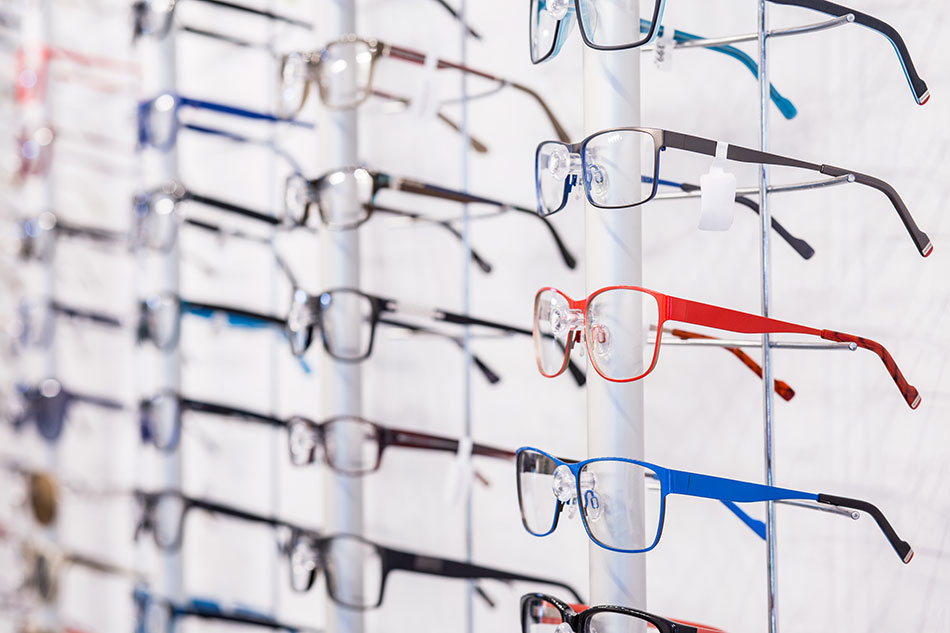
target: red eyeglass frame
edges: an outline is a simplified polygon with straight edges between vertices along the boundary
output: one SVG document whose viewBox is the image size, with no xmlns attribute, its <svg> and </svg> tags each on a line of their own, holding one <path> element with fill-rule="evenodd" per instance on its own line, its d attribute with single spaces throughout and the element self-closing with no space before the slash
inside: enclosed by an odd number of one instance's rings
<svg viewBox="0 0 950 633">
<path fill-rule="evenodd" d="M 591 293 L 586 299 L 574 300 L 558 289 L 551 287 L 542 288 L 536 293 L 532 321 L 532 333 L 536 348 L 539 343 L 539 334 L 537 324 L 538 303 L 542 294 L 547 291 L 554 292 L 565 299 L 570 309 L 582 311 L 585 321 L 580 325 L 571 325 L 565 348 L 564 362 L 555 374 L 546 374 L 536 353 L 537 368 L 546 377 L 552 378 L 564 372 L 574 344 L 580 337 L 580 327 L 584 329 L 588 356 L 595 371 L 605 380 L 623 383 L 641 379 L 653 370 L 657 361 L 662 338 L 661 333 L 664 324 L 668 321 L 673 321 L 740 333 L 754 334 L 783 333 L 813 335 L 828 341 L 850 343 L 873 352 L 881 359 L 905 400 L 911 409 L 916 409 L 922 401 L 918 390 L 906 380 L 892 356 L 884 346 L 874 340 L 832 330 L 809 327 L 673 296 L 637 286 L 616 285 L 602 288 Z M 587 305 L 600 294 L 615 289 L 636 291 L 652 296 L 658 303 L 658 321 L 656 325 L 656 340 L 652 362 L 647 370 L 638 377 L 624 379 L 616 379 L 605 376 L 598 368 L 590 348 L 590 334 L 588 330 Z"/>
</svg>

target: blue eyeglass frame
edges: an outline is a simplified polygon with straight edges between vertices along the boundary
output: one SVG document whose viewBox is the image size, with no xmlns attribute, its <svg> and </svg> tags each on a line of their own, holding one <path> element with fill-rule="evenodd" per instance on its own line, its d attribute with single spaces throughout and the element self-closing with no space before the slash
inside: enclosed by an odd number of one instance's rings
<svg viewBox="0 0 950 633">
<path fill-rule="evenodd" d="M 906 81 L 918 106 L 926 104 L 930 97 L 929 89 L 917 71 L 905 42 L 897 30 L 882 20 L 856 10 L 824 0 L 766 0 L 774 4 L 804 8 L 835 17 L 842 17 L 851 13 L 855 23 L 870 29 L 887 39 L 896 53 Z M 651 43 L 663 33 L 662 21 L 665 11 L 666 0 L 660 0 L 656 6 L 653 22 L 640 19 L 640 32 L 648 34 L 646 39 L 630 45 L 604 46 L 594 44 L 589 40 L 581 24 L 579 30 L 585 44 L 594 49 L 607 51 L 634 48 Z M 556 24 L 554 43 L 549 53 L 537 60 L 531 55 L 532 62 L 536 64 L 549 60 L 558 54 L 567 38 L 576 15 L 577 0 L 573 0 L 566 13 Z M 758 79 L 758 67 L 748 55 L 731 45 L 709 48 L 736 58 L 744 64 Z M 791 118 L 783 108 L 782 100 L 795 109 L 775 91 L 774 86 L 770 84 L 771 97 L 786 118 Z M 673 41 L 680 42 L 705 38 L 674 30 Z M 538 12 L 542 11 L 546 0 L 538 0 Z M 531 14 L 529 2 L 529 25 L 534 23 L 535 16 Z"/>
<path fill-rule="evenodd" d="M 531 534 L 541 537 L 551 534 L 555 529 L 564 503 L 555 497 L 555 511 L 550 530 L 542 534 L 536 534 L 529 529 L 523 509 L 520 473 L 519 467 L 523 453 L 532 452 L 551 460 L 556 468 L 563 465 L 568 467 L 575 480 L 577 501 L 584 498 L 581 488 L 580 472 L 589 464 L 599 462 L 616 462 L 629 463 L 653 471 L 660 484 L 660 510 L 657 533 L 652 544 L 648 547 L 640 549 L 626 549 L 612 547 L 601 542 L 595 538 L 588 527 L 586 515 L 582 507 L 579 511 L 584 528 L 592 542 L 605 549 L 620 553 L 642 553 L 652 550 L 659 542 L 664 525 L 666 497 L 671 494 L 713 499 L 718 500 L 734 511 L 738 510 L 735 503 L 795 500 L 812 501 L 817 503 L 856 509 L 866 512 L 872 516 L 902 562 L 908 564 L 915 554 L 910 544 L 902 540 L 881 511 L 875 506 L 865 501 L 821 493 L 812 493 L 667 468 L 643 461 L 616 457 L 593 458 L 576 462 L 569 462 L 555 457 L 539 449 L 527 446 L 519 448 L 516 454 L 515 467 L 519 504 L 525 529 Z"/>
<path fill-rule="evenodd" d="M 140 148 L 151 147 L 163 152 L 170 150 L 176 142 L 179 129 L 184 128 L 199 132 L 226 137 L 238 141 L 251 141 L 241 135 L 211 127 L 183 123 L 179 120 L 178 113 L 182 108 L 192 108 L 225 114 L 245 119 L 277 123 L 284 123 L 307 129 L 315 129 L 312 123 L 215 102 L 187 97 L 174 93 L 164 93 L 139 103 L 137 109 L 138 144 Z M 171 97 L 174 102 L 170 116 L 172 117 L 172 128 L 166 140 L 161 143 L 156 142 L 149 124 L 149 114 L 156 101 L 165 97 Z"/>
</svg>

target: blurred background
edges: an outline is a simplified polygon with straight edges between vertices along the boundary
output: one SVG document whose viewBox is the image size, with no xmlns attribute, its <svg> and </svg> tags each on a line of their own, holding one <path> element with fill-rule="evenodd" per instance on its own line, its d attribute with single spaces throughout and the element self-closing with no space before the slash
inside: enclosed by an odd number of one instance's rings
<svg viewBox="0 0 950 633">
<path fill-rule="evenodd" d="M 302 227 L 293 223 L 300 182 L 346 167 L 322 160 L 328 118 L 316 84 L 304 96 L 283 56 L 318 51 L 337 36 L 320 23 L 324 0 L 154 0 L 4 0 L 1 5 L 0 368 L 0 631 L 98 632 L 323 627 L 329 601 L 324 573 L 308 592 L 294 591 L 293 536 L 327 525 L 326 490 L 333 476 L 318 445 L 309 465 L 307 428 L 287 425 L 295 415 L 319 422 L 337 414 L 323 396 L 327 350 L 318 335 L 303 356 L 294 356 L 285 329 L 299 290 L 316 297 L 327 288 L 327 231 L 314 205 Z M 868 515 L 856 520 L 795 508 L 778 508 L 779 614 L 786 631 L 950 630 L 950 509 L 948 352 L 950 341 L 947 193 L 950 181 L 950 10 L 939 0 L 866 0 L 859 8 L 898 29 L 934 98 L 922 108 L 914 102 L 891 44 L 877 32 L 851 25 L 771 42 L 769 76 L 798 112 L 790 119 L 770 105 L 770 151 L 875 175 L 894 186 L 936 248 L 921 259 L 886 198 L 865 186 L 847 185 L 772 196 L 772 215 L 815 250 L 808 260 L 772 234 L 772 314 L 780 319 L 867 336 L 886 345 L 923 400 L 916 412 L 907 408 L 878 359 L 868 352 L 777 350 L 773 370 L 796 394 L 775 402 L 777 485 L 871 500 L 917 552 L 911 565 L 901 564 Z M 358 107 L 358 164 L 380 174 L 377 204 L 405 213 L 379 212 L 359 227 L 359 287 L 371 295 L 530 328 L 533 293 L 546 285 L 584 296 L 584 208 L 577 200 L 549 221 L 578 265 L 570 268 L 541 220 L 526 213 L 473 203 L 467 226 L 460 203 L 398 190 L 404 178 L 534 209 L 534 150 L 558 135 L 539 103 L 522 90 L 425 62 L 433 55 L 526 86 L 540 95 L 575 143 L 583 138 L 583 42 L 575 32 L 555 60 L 532 66 L 528 53 L 527 1 L 468 3 L 447 0 L 359 0 L 357 35 L 420 53 L 415 63 L 383 54 L 373 68 L 375 94 Z M 567 374 L 551 381 L 538 374 L 528 336 L 499 336 L 436 322 L 424 311 L 406 317 L 417 329 L 380 325 L 362 370 L 362 416 L 385 427 L 473 441 L 510 451 L 527 444 L 570 458 L 587 456 L 585 392 Z M 363 536 L 379 546 L 565 582 L 587 596 L 588 539 L 576 517 L 542 540 L 521 526 L 511 461 L 391 445 L 374 471 L 363 474 Z M 721 348 L 670 345 L 646 383 L 646 459 L 665 466 L 753 481 L 763 479 L 762 385 L 756 375 Z M 766 630 L 765 545 L 754 533 L 711 500 L 672 498 L 661 546 L 647 554 L 648 610 L 741 633 Z M 758 216 L 738 205 L 730 232 L 699 232 L 699 198 L 651 201 L 642 212 L 645 287 L 750 312 L 760 311 Z M 708 49 L 676 49 L 667 65 L 642 52 L 642 124 L 758 147 L 758 87 L 754 74 L 736 60 Z M 544 583 L 461 580 L 395 570 L 387 580 L 381 606 L 365 613 L 366 631 L 519 631 L 518 599 L 526 591 L 565 592 Z M 756 32 L 755 0 L 675 0 L 667 4 L 665 26 L 708 37 Z M 664 178 L 697 184 L 710 159 L 676 151 L 663 154 Z M 825 16 L 795 7 L 772 6 L 772 27 L 814 23 Z M 741 187 L 756 186 L 756 167 L 729 163 Z M 810 181 L 815 175 L 774 168 L 774 182 Z M 467 348 L 498 380 L 470 365 Z M 755 43 L 737 44 L 755 58 Z"/>
</svg>

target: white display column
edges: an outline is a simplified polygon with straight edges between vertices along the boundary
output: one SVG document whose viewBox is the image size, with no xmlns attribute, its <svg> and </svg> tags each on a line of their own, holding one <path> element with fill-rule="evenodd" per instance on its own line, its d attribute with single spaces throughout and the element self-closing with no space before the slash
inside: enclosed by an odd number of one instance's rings
<svg viewBox="0 0 950 633">
<path fill-rule="evenodd" d="M 358 164 L 357 113 L 355 109 L 333 110 L 321 105 L 315 140 L 319 146 L 322 170 L 326 170 Z M 357 230 L 321 231 L 321 270 L 324 289 L 360 287 L 359 234 Z M 362 535 L 363 513 L 362 478 L 340 475 L 328 470 L 325 488 L 326 533 Z M 337 361 L 321 350 L 323 357 L 319 378 L 322 388 L 325 415 L 361 415 L 361 364 Z M 316 24 L 316 48 L 356 31 L 354 0 L 320 0 Z M 326 314 L 337 340 L 359 345 L 362 322 L 359 307 L 346 300 L 343 305 L 336 302 Z M 337 633 L 363 633 L 363 612 L 342 607 L 330 601 L 327 606 L 325 630 Z M 361 434 L 338 428 L 328 432 L 326 441 L 343 454 L 360 455 L 363 439 Z M 362 587 L 363 569 L 359 560 L 352 560 L 336 569 L 340 587 Z M 336 208 L 350 208 L 359 204 L 354 187 L 340 187 L 333 202 Z M 355 55 L 344 54 L 340 60 L 337 77 L 343 84 L 343 75 L 356 76 L 349 67 L 357 63 Z M 344 60 L 348 67 L 342 68 Z"/>
<path fill-rule="evenodd" d="M 584 136 L 606 128 L 640 125 L 640 52 L 636 50 L 602 52 L 584 47 Z M 639 285 L 641 280 L 641 207 L 609 211 L 594 208 L 587 202 L 585 223 L 586 234 L 585 247 L 586 283 L 588 293 L 609 285 Z M 643 457 L 644 437 L 643 382 L 615 383 L 605 381 L 589 366 L 587 385 L 588 413 L 588 452 L 590 456 L 617 456 L 638 459 Z M 645 560 L 643 555 L 615 553 L 590 543 L 590 604 L 616 604 L 639 608 L 645 607 L 646 595 Z M 600 16 L 599 31 L 616 28 L 626 33 L 629 22 L 637 23 L 639 17 L 630 13 L 637 10 L 638 2 L 623 2 L 616 16 Z M 631 514 L 642 515 L 644 511 L 644 485 L 635 481 L 625 495 Z M 632 174 L 639 174 L 639 155 L 633 155 L 623 168 Z M 650 323 L 641 323 L 644 342 Z M 622 350 L 624 354 L 637 354 L 640 350 Z M 638 322 L 642 315 L 630 314 L 630 318 Z"/>
</svg>

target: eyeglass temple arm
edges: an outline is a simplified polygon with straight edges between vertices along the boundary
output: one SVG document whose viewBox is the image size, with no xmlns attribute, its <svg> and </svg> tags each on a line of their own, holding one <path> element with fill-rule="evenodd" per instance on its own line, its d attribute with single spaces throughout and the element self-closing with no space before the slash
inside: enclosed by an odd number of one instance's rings
<svg viewBox="0 0 950 633">
<path fill-rule="evenodd" d="M 841 17 L 848 14 L 854 15 L 855 22 L 878 32 L 889 40 L 897 53 L 904 71 L 905 76 L 918 104 L 923 105 L 928 101 L 930 96 L 928 88 L 917 72 L 905 42 L 896 29 L 880 19 L 844 6 L 822 0 L 768 0 L 775 4 L 806 8 L 835 17 Z"/>
<path fill-rule="evenodd" d="M 77 319 L 89 321 L 103 326 L 116 327 L 121 327 L 122 321 L 116 317 L 95 311 L 85 310 L 73 307 L 67 306 L 54 300 L 49 302 L 50 310 L 73 319 Z"/>
<path fill-rule="evenodd" d="M 393 428 L 383 427 L 383 440 L 384 446 L 395 446 L 451 452 L 457 452 L 459 445 L 459 440 L 445 437 Z M 472 445 L 472 454 L 482 456 L 508 460 L 514 459 L 515 453 L 511 451 L 496 448 L 477 443 Z"/>
<path fill-rule="evenodd" d="M 577 591 L 569 585 L 558 581 L 546 578 L 524 575 L 447 559 L 420 555 L 413 553 L 384 547 L 380 547 L 386 557 L 390 570 L 401 570 L 424 574 L 454 578 L 481 579 L 493 579 L 505 582 L 516 581 L 530 583 L 539 583 L 559 587 L 566 590 L 579 602 L 584 602 Z"/>
<path fill-rule="evenodd" d="M 450 340 L 457 345 L 460 349 L 464 350 L 464 343 L 462 339 L 436 330 L 387 318 L 379 318 L 377 322 L 416 333 L 422 333 L 436 336 Z M 472 357 L 473 362 L 489 383 L 494 384 L 498 383 L 501 379 L 499 375 L 495 372 L 477 356 L 473 354 Z"/>
<path fill-rule="evenodd" d="M 710 51 L 715 51 L 731 57 L 739 61 L 752 73 L 754 77 L 758 79 L 758 65 L 747 53 L 731 45 L 709 46 Z M 797 109 L 790 100 L 782 96 L 770 81 L 770 98 L 786 119 L 793 119 L 797 114 Z M 677 42 L 687 42 L 706 38 L 697 35 L 674 29 L 672 38 Z M 650 21 L 641 19 L 641 32 L 649 31 Z M 657 32 L 658 36 L 662 37 L 667 29 L 661 25 Z"/>
<path fill-rule="evenodd" d="M 179 106 L 191 107 L 254 120 L 258 120 L 277 123 L 276 122 L 287 123 L 294 126 L 312 129 L 315 127 L 312 123 L 289 118 L 228 105 L 204 100 L 180 96 L 177 97 Z"/>
<path fill-rule="evenodd" d="M 546 218 L 539 215 L 536 210 L 530 209 L 467 193 L 421 182 L 397 178 L 384 174 L 379 174 L 386 186 L 401 191 L 464 203 L 474 203 L 487 204 L 498 207 L 502 207 L 527 214 L 539 220 L 545 225 L 555 242 L 565 264 L 573 270 L 576 266 L 576 259 L 567 248 L 557 230 Z"/>
<path fill-rule="evenodd" d="M 72 553 L 66 553 L 63 558 L 65 562 L 73 564 L 105 574 L 130 578 L 134 580 L 144 579 L 144 576 L 140 572 L 110 563 L 97 560 L 80 554 Z"/>
<path fill-rule="evenodd" d="M 228 2 L 224 0 L 200 0 L 204 3 L 222 7 L 228 8 L 246 13 L 268 18 L 273 20 L 300 27 L 311 31 L 313 27 L 312 23 L 296 19 L 267 11 L 254 8 L 239 4 Z"/>
<path fill-rule="evenodd" d="M 192 411 L 211 414 L 226 417 L 235 418 L 267 424 L 273 426 L 282 427 L 286 425 L 283 419 L 272 416 L 236 407 L 181 397 L 179 399 L 182 408 Z"/>
<path fill-rule="evenodd" d="M 228 131 L 189 123 L 181 124 L 182 128 L 201 133 L 225 138 L 237 142 L 255 145 L 269 149 L 288 163 L 295 173 L 302 173 L 302 168 L 292 155 L 287 152 L 270 140 L 266 141 L 252 138 Z"/>
<path fill-rule="evenodd" d="M 684 299 L 668 296 L 667 318 L 671 320 L 735 332 L 756 334 L 767 333 L 789 333 L 813 335 L 831 341 L 853 343 L 859 347 L 872 351 L 881 359 L 905 400 L 912 409 L 916 409 L 921 401 L 918 390 L 906 380 L 892 356 L 884 346 L 873 340 L 830 330 L 823 330 L 794 324 Z"/>
<path fill-rule="evenodd" d="M 366 205 L 370 210 L 403 217 L 443 227 L 447 231 L 460 241 L 464 239 L 460 231 L 459 231 L 448 222 L 430 218 L 418 213 L 400 210 L 380 205 L 373 203 Z M 483 272 L 488 273 L 492 272 L 492 266 L 474 249 L 470 249 L 470 256 L 472 260 Z"/>
<path fill-rule="evenodd" d="M 919 228 L 902 199 L 893 187 L 884 181 L 862 173 L 825 164 L 816 164 L 734 145 L 729 145 L 727 159 L 747 163 L 783 166 L 810 170 L 834 177 L 852 175 L 857 183 L 879 190 L 889 199 L 922 256 L 926 257 L 932 252 L 933 246 L 928 236 Z M 663 145 L 667 147 L 715 157 L 717 141 L 676 132 L 663 131 Z"/>
<path fill-rule="evenodd" d="M 247 609 L 243 609 L 239 607 L 226 611 L 222 609 L 215 601 L 199 599 L 193 599 L 184 605 L 170 604 L 172 610 L 182 616 L 192 616 L 202 618 L 264 627 L 276 630 L 283 630 L 295 632 L 321 633 L 321 629 L 294 626 L 283 623 L 270 616 Z"/>
<path fill-rule="evenodd" d="M 442 69 L 452 69 L 493 81 L 497 81 L 523 92 L 535 100 L 545 113 L 555 130 L 561 142 L 570 143 L 570 138 L 566 131 L 545 101 L 537 92 L 521 84 L 504 79 L 482 71 L 471 68 L 465 65 L 438 59 L 437 68 Z M 389 54 L 397 58 L 413 63 L 424 64 L 427 55 L 421 52 L 397 46 L 389 45 Z"/>
<path fill-rule="evenodd" d="M 121 411 L 126 409 L 125 405 L 119 401 L 104 397 L 98 396 L 72 391 L 63 390 L 70 402 L 78 402 L 95 406 L 106 409 Z"/>
<path fill-rule="evenodd" d="M 269 517 L 260 515 L 202 499 L 184 497 L 187 506 L 198 508 L 210 513 L 217 514 L 239 519 L 250 522 L 267 525 L 273 527 L 286 527 L 292 529 L 300 529 L 282 520 L 275 517 Z"/>
<path fill-rule="evenodd" d="M 808 242 L 794 236 L 781 224 L 773 217 L 770 218 L 771 224 L 771 228 L 781 237 L 804 259 L 808 260 L 814 255 L 815 251 Z M 748 208 L 757 214 L 760 212 L 760 207 L 756 202 L 744 196 L 736 196 L 735 202 Z M 701 191 L 698 185 L 687 183 L 679 183 L 679 187 L 682 191 L 689 192 Z"/>
<path fill-rule="evenodd" d="M 908 563 L 913 555 L 912 546 L 899 538 L 896 532 L 878 508 L 868 502 L 829 495 L 811 493 L 746 482 L 683 471 L 669 470 L 670 484 L 670 493 L 705 498 L 743 502 L 776 501 L 790 499 L 808 500 L 826 504 L 852 508 L 864 511 L 873 517 L 898 555 L 904 563 Z"/>
<path fill-rule="evenodd" d="M 182 199 L 194 202 L 265 223 L 271 225 L 276 225 L 281 223 L 280 219 L 274 216 L 263 213 L 238 205 L 223 201 L 219 199 L 202 195 L 188 191 L 183 194 Z"/>
<path fill-rule="evenodd" d="M 725 347 L 724 349 L 730 352 L 759 377 L 762 378 L 763 374 L 761 366 L 757 363 L 742 350 L 735 347 Z M 679 329 L 663 329 L 673 335 L 683 340 L 700 339 L 717 339 L 715 337 Z M 795 392 L 788 384 L 783 381 L 776 379 L 774 383 L 775 392 L 786 401 L 790 401 L 794 397 Z"/>
<path fill-rule="evenodd" d="M 462 19 L 459 13 L 446 2 L 446 0 L 434 0 L 440 5 L 456 19 L 461 24 L 465 27 L 466 32 L 477 40 L 481 40 L 482 36 L 466 23 Z"/>
<path fill-rule="evenodd" d="M 182 222 L 188 225 L 217 235 L 244 239 L 265 244 L 271 244 L 270 240 L 266 238 L 221 226 L 216 224 L 193 218 L 184 218 Z"/>
<path fill-rule="evenodd" d="M 286 319 L 275 316 L 223 305 L 182 300 L 181 302 L 183 311 L 200 316 L 210 315 L 212 313 L 219 313 L 240 319 L 245 319 L 269 325 L 278 326 L 282 328 L 286 325 Z"/>
<path fill-rule="evenodd" d="M 126 237 L 124 233 L 98 228 L 81 226 L 63 222 L 57 218 L 54 230 L 67 236 L 74 237 L 81 237 L 98 242 L 109 243 L 117 243 L 122 241 Z"/>
<path fill-rule="evenodd" d="M 374 88 L 371 92 L 374 96 L 399 103 L 408 106 L 411 101 L 407 98 L 394 95 Z M 473 150 L 479 153 L 488 153 L 488 147 L 477 138 L 469 134 L 469 143 Z M 460 126 L 442 112 L 437 112 L 436 116 L 442 121 L 456 132 L 461 133 L 462 131 Z"/>
</svg>

